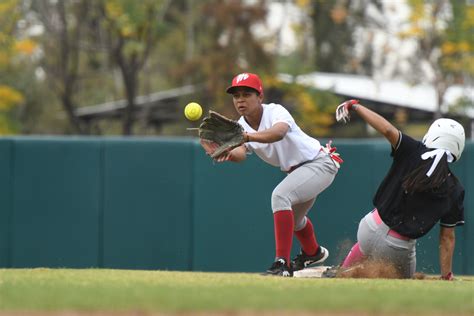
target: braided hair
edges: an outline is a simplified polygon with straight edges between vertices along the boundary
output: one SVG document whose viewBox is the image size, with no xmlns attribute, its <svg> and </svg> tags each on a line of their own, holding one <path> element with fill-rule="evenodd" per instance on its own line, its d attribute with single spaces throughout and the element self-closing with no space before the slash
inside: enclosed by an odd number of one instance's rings
<svg viewBox="0 0 474 316">
<path fill-rule="evenodd" d="M 448 166 L 447 155 L 445 154 L 441 159 L 433 173 L 429 176 L 426 175 L 431 166 L 433 159 L 422 160 L 419 165 L 406 176 L 405 177 L 402 182 L 402 187 L 404 191 L 410 194 L 421 192 L 439 191 L 446 180 L 451 174 Z"/>
</svg>

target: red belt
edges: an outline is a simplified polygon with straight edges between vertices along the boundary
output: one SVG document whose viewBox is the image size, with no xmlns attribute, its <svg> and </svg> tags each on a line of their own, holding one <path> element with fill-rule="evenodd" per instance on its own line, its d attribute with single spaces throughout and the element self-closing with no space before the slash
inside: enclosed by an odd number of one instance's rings
<svg viewBox="0 0 474 316">
<path fill-rule="evenodd" d="M 411 239 L 410 238 L 400 235 L 399 233 L 391 229 L 388 231 L 388 235 L 389 235 L 395 238 L 407 241 Z M 372 211 L 373 217 L 377 225 L 379 225 L 383 222 L 379 214 L 377 209 L 374 209 L 373 213 Z"/>
</svg>

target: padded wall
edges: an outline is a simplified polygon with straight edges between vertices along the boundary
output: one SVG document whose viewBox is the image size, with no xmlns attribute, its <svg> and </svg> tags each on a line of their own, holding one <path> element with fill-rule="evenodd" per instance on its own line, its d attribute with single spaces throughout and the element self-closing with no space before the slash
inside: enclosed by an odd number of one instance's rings
<svg viewBox="0 0 474 316">
<path fill-rule="evenodd" d="M 192 195 L 193 183 L 193 162 L 194 148 L 193 143 L 175 140 L 135 140 L 108 140 L 104 144 L 103 236 L 103 266 L 113 268 L 189 270 L 191 263 L 191 222 L 193 207 Z"/>
<path fill-rule="evenodd" d="M 108 268 L 259 272 L 266 268 L 274 258 L 273 219 L 270 200 L 272 191 L 285 174 L 252 155 L 243 163 L 214 163 L 204 154 L 195 138 L 115 138 L 19 137 L 0 139 L 0 267 L 104 267 Z M 372 197 L 391 164 L 390 146 L 383 140 L 339 140 L 334 142 L 345 161 L 333 184 L 319 196 L 309 215 L 315 227 L 318 241 L 331 251 L 327 264 L 339 264 L 355 241 L 358 224 L 361 218 L 372 209 Z M 466 190 L 465 207 L 466 225 L 455 230 L 457 239 L 453 271 L 457 274 L 474 274 L 474 214 L 474 143 L 467 144 L 461 160 L 452 165 L 453 172 L 458 175 Z M 418 242 L 418 271 L 438 274 L 438 226 Z M 300 249 L 295 238 L 293 256 Z"/>
<path fill-rule="evenodd" d="M 12 141 L 7 139 L 1 139 L 0 142 L 0 217 L 0 267 L 6 267 L 10 266 L 11 256 L 11 241 L 12 227 L 11 223 L 12 209 L 12 196 L 11 192 L 12 188 L 12 177 L 11 173 L 12 169 Z"/>
<path fill-rule="evenodd" d="M 101 195 L 100 142 L 85 140 L 57 139 L 27 139 L 15 139 L 13 144 L 12 185 L 11 222 L 11 266 L 16 267 L 90 267 L 98 265 L 99 246 L 97 240 L 99 233 L 99 224 L 98 220 Z"/>
</svg>

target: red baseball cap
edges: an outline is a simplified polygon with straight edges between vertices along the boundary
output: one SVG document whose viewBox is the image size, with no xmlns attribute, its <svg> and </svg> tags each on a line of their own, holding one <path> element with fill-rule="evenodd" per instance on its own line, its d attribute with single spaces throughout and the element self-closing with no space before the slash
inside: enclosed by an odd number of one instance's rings
<svg viewBox="0 0 474 316">
<path fill-rule="evenodd" d="M 261 79 L 255 74 L 249 73 L 241 73 L 233 78 L 232 83 L 232 85 L 226 89 L 227 94 L 228 93 L 232 93 L 233 88 L 238 87 L 247 87 L 251 88 L 255 90 L 260 94 L 263 95 L 263 88 Z"/>
</svg>

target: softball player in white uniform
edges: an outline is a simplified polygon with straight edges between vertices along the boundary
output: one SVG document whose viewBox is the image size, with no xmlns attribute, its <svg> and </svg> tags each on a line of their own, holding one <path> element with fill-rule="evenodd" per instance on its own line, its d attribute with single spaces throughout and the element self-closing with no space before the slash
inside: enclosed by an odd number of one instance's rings
<svg viewBox="0 0 474 316">
<path fill-rule="evenodd" d="M 227 90 L 233 97 L 233 102 L 236 109 L 241 116 L 239 122 L 245 130 L 245 143 L 229 152 L 217 157 L 217 162 L 230 161 L 238 162 L 245 159 L 247 155 L 253 152 L 263 160 L 287 173 L 286 177 L 277 185 L 272 194 L 271 203 L 274 216 L 274 227 L 276 250 L 275 261 L 265 273 L 269 275 L 292 276 L 294 271 L 301 269 L 310 264 L 323 262 L 328 256 L 328 251 L 317 243 L 313 226 L 310 219 L 306 216 L 319 194 L 327 188 L 333 181 L 338 170 L 340 159 L 329 146 L 322 147 L 318 141 L 304 133 L 298 126 L 289 112 L 282 106 L 278 104 L 263 104 L 263 89 L 261 81 L 257 75 L 249 73 L 244 73 L 236 76 Z M 301 244 L 301 253 L 290 262 L 290 254 L 294 234 Z"/>
</svg>

